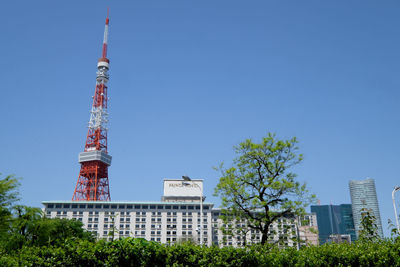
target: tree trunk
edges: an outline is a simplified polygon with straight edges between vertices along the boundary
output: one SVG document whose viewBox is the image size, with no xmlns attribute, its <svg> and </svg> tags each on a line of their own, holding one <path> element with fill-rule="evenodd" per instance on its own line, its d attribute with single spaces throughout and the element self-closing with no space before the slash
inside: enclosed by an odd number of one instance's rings
<svg viewBox="0 0 400 267">
<path fill-rule="evenodd" d="M 262 233 L 261 244 L 263 245 L 267 242 L 268 238 L 268 233 L 269 225 L 265 225 L 263 228 Z"/>
</svg>

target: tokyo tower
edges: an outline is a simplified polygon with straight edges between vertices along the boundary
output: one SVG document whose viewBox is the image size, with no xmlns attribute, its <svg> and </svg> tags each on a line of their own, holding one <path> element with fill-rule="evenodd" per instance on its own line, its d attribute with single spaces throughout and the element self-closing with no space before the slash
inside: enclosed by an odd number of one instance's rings
<svg viewBox="0 0 400 267">
<path fill-rule="evenodd" d="M 109 77 L 108 71 L 109 69 L 109 60 L 107 57 L 107 45 L 109 21 L 108 11 L 107 13 L 102 50 L 102 57 L 98 60 L 97 67 L 97 72 L 95 92 L 92 105 L 87 136 L 84 151 L 79 154 L 79 162 L 81 166 L 78 179 L 72 199 L 74 201 L 111 201 L 110 195 L 108 175 L 108 168 L 111 164 L 112 157 L 108 154 L 107 147 L 107 129 L 106 125 L 108 121 L 107 104 L 108 99 L 107 94 L 108 89 L 107 84 Z"/>
</svg>

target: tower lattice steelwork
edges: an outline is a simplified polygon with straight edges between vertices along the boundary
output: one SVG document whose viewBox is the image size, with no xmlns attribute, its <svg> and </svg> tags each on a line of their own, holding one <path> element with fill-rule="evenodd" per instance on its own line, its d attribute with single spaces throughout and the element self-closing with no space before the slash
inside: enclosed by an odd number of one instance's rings
<svg viewBox="0 0 400 267">
<path fill-rule="evenodd" d="M 98 60 L 95 93 L 93 97 L 93 101 L 89 123 L 89 127 L 86 140 L 84 151 L 79 154 L 79 160 L 81 167 L 78 179 L 72 199 L 75 201 L 111 201 L 110 195 L 108 175 L 108 168 L 111 164 L 112 157 L 108 154 L 107 147 L 107 112 L 107 103 L 108 99 L 107 92 L 108 88 L 107 83 L 109 79 L 109 60 L 107 57 L 107 46 L 109 19 L 108 11 L 107 14 L 102 51 L 102 57 Z"/>
</svg>

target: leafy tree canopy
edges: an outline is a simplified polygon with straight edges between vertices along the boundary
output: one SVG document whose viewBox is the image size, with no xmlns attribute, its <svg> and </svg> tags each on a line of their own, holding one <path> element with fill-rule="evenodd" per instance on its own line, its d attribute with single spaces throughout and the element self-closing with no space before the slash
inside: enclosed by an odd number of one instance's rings
<svg viewBox="0 0 400 267">
<path fill-rule="evenodd" d="M 0 236 L 4 235 L 4 233 L 8 231 L 12 217 L 11 210 L 12 205 L 18 200 L 19 200 L 18 193 L 17 189 L 19 185 L 18 179 L 11 175 L 9 175 L 4 178 L 0 180 Z"/>
<path fill-rule="evenodd" d="M 291 168 L 300 163 L 304 159 L 302 155 L 298 153 L 297 140 L 295 137 L 288 140 L 278 140 L 275 135 L 270 133 L 259 143 L 254 143 L 251 139 L 247 139 L 234 148 L 237 156 L 233 161 L 232 167 L 226 169 L 222 163 L 217 169 L 221 174 L 218 185 L 215 189 L 215 195 L 221 197 L 222 201 L 222 212 L 228 217 L 232 216 L 236 218 L 238 213 L 245 218 L 250 228 L 258 230 L 262 233 L 262 238 L 261 243 L 264 244 L 268 238 L 268 231 L 272 223 L 279 218 L 293 214 L 302 215 L 305 211 L 305 207 L 315 200 L 315 195 L 309 193 L 305 183 L 301 183 L 296 179 L 297 175 L 291 171 Z"/>
</svg>

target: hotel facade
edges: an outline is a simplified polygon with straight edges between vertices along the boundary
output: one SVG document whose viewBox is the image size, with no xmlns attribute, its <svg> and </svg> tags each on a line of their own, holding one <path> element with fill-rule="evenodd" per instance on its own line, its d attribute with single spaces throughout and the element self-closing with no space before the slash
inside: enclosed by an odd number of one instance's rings
<svg viewBox="0 0 400 267">
<path fill-rule="evenodd" d="M 100 201 L 43 201 L 45 215 L 50 218 L 58 218 L 75 219 L 82 222 L 85 229 L 93 233 L 99 239 L 105 239 L 109 240 L 126 237 L 143 238 L 150 241 L 154 241 L 166 244 L 172 244 L 190 240 L 197 243 L 209 246 L 213 245 L 241 247 L 246 244 L 260 243 L 262 234 L 257 230 L 249 229 L 245 231 L 230 231 L 234 233 L 229 234 L 224 229 L 242 229 L 246 222 L 225 222 L 220 218 L 221 210 L 214 207 L 214 203 L 204 202 L 203 189 L 203 180 L 192 180 L 188 182 L 176 179 L 164 179 L 164 193 L 160 202 Z M 298 246 L 302 244 L 310 244 L 317 245 L 319 235 L 303 229 L 317 229 L 315 214 L 309 214 L 306 221 L 293 216 L 278 219 L 272 226 L 270 230 L 270 242 L 278 242 L 286 246 Z"/>
</svg>

